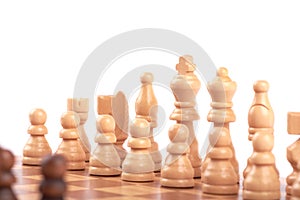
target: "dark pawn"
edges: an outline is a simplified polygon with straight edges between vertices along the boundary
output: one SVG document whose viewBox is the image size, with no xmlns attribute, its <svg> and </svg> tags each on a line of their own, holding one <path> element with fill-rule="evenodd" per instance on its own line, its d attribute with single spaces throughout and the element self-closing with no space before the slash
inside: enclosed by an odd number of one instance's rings
<svg viewBox="0 0 300 200">
<path fill-rule="evenodd" d="M 65 172 L 67 168 L 67 162 L 65 158 L 61 155 L 55 155 L 50 157 L 46 157 L 42 162 L 42 174 L 44 178 L 41 183 L 39 188 L 42 195 L 41 200 L 63 200 L 63 197 L 66 190 L 66 184 L 64 181 L 63 177 Z"/>
<path fill-rule="evenodd" d="M 16 180 L 16 179 L 12 173 L 11 170 L 14 164 L 15 160 L 14 156 L 10 151 L 0 148 L 0 199 L 3 200 L 17 200 L 17 198 L 13 191 L 11 187 L 14 182 L 15 184 Z"/>
</svg>

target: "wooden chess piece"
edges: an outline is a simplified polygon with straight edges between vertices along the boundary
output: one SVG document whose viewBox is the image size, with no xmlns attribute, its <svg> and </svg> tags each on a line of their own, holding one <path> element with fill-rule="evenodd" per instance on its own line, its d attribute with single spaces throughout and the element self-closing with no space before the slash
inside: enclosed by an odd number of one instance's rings
<svg viewBox="0 0 300 200">
<path fill-rule="evenodd" d="M 28 134 L 30 134 L 30 137 L 27 142 L 23 150 L 23 156 L 22 163 L 26 165 L 40 165 L 42 160 L 44 156 L 53 154 L 52 153 L 52 151 L 44 135 L 48 133 L 47 127 L 44 125 L 46 121 L 47 116 L 45 111 L 42 109 L 34 109 L 30 112 L 29 116 L 30 122 L 31 124 L 28 129 Z"/>
<path fill-rule="evenodd" d="M 235 170 L 237 177 L 237 182 L 239 182 L 239 165 L 235 155 L 235 151 L 231 139 L 229 125 L 230 122 L 234 122 L 236 118 L 234 113 L 232 109 L 233 104 L 232 101 L 233 96 L 236 90 L 236 82 L 232 81 L 228 75 L 228 69 L 222 67 L 217 70 L 217 75 L 215 79 L 208 83 L 207 88 L 211 96 L 212 100 L 211 106 L 212 108 L 209 113 L 207 117 L 208 121 L 214 123 L 214 127 L 224 127 L 228 129 L 230 144 L 232 155 L 230 161 Z M 209 156 L 209 152 L 206 157 L 201 166 L 202 174 L 205 170 L 207 165 L 210 160 Z M 213 145 L 218 141 L 212 141 L 208 149 L 208 153 L 213 147 Z M 220 138 L 216 138 L 217 140 Z"/>
<path fill-rule="evenodd" d="M 171 143 L 168 145 L 167 150 L 169 154 L 166 158 L 165 162 L 165 166 L 161 169 L 161 185 L 166 187 L 185 188 L 190 187 L 194 187 L 194 171 L 189 159 L 186 154 L 189 152 L 189 145 L 187 144 L 188 134 L 189 136 L 188 129 L 185 125 L 181 124 L 176 124 L 171 126 L 169 130 L 169 136 Z"/>
<path fill-rule="evenodd" d="M 90 143 L 87 136 L 84 126 L 88 118 L 89 104 L 89 99 L 85 98 L 80 98 L 78 99 L 74 98 L 71 98 L 67 99 L 67 110 L 76 112 L 78 114 L 80 118 L 80 124 L 78 128 L 79 130 L 79 137 L 80 143 L 82 147 L 85 152 L 86 157 L 85 161 L 88 162 L 90 157 L 91 147 Z"/>
<path fill-rule="evenodd" d="M 299 161 L 296 165 L 297 172 L 296 175 L 295 179 L 292 185 L 291 186 L 290 190 L 291 200 L 300 200 L 300 174 L 298 173 L 300 170 L 300 163 Z"/>
<path fill-rule="evenodd" d="M 291 165 L 293 169 L 293 171 L 286 179 L 287 184 L 286 189 L 286 193 L 289 197 L 292 193 L 292 188 L 294 183 L 296 179 L 299 174 L 299 170 L 296 165 L 300 163 L 300 156 L 299 158 L 300 152 L 300 138 L 297 140 L 287 148 L 287 158 Z M 289 134 L 298 135 L 300 135 L 300 112 L 289 112 L 287 116 L 287 129 Z"/>
<path fill-rule="evenodd" d="M 192 56 L 184 56 L 179 58 L 179 62 L 176 67 L 178 74 L 171 82 L 170 86 L 174 95 L 176 100 L 175 104 L 175 108 L 173 112 L 170 116 L 170 120 L 176 120 L 177 123 L 183 124 L 187 126 L 189 130 L 189 135 L 188 144 L 190 144 L 190 152 L 188 156 L 194 169 L 194 178 L 198 178 L 201 177 L 201 169 L 200 171 L 201 163 L 201 159 L 199 155 L 198 146 L 198 142 L 196 138 L 193 125 L 193 121 L 200 118 L 195 108 L 196 103 L 195 99 L 198 92 L 200 88 L 200 82 L 194 73 L 195 67 L 192 60 Z"/>
<path fill-rule="evenodd" d="M 97 121 L 97 131 L 100 133 L 95 136 L 95 142 L 98 143 L 93 154 L 90 159 L 89 174 L 94 175 L 111 176 L 116 175 L 120 175 L 121 171 L 120 167 L 121 161 L 118 153 L 113 145 L 116 141 L 116 137 L 114 133 L 115 129 L 115 122 L 112 116 L 108 115 L 99 115 Z"/>
<path fill-rule="evenodd" d="M 98 105 L 97 109 L 98 115 L 107 114 L 111 115 L 114 119 L 116 124 L 115 133 L 117 140 L 115 144 L 116 149 L 118 153 L 122 163 L 125 158 L 126 154 L 126 150 L 123 147 L 124 141 L 127 139 L 128 135 L 128 128 L 129 118 L 128 103 L 125 95 L 123 92 L 119 91 L 116 95 L 112 96 L 113 95 L 99 95 L 97 101 L 98 99 Z"/>
<path fill-rule="evenodd" d="M 146 72 L 141 75 L 140 80 L 142 84 L 139 95 L 138 96 L 135 104 L 136 118 L 139 118 L 144 119 L 148 121 L 150 125 L 150 136 L 149 138 L 151 142 L 150 152 L 153 160 L 155 164 L 155 171 L 160 171 L 162 158 L 161 154 L 159 150 L 158 145 L 154 140 L 153 129 L 158 126 L 157 125 L 157 113 L 158 111 L 157 100 L 154 93 L 152 85 L 153 80 L 153 76 L 150 72 Z"/>
<path fill-rule="evenodd" d="M 230 145 L 232 144 L 230 134 L 228 128 L 220 126 L 222 127 L 214 127 L 210 133 L 209 138 L 210 144 L 215 143 L 212 148 L 208 155 L 209 159 L 207 163 L 206 169 L 203 172 L 201 177 L 202 187 L 202 191 L 205 193 L 221 195 L 237 194 L 239 189 L 237 182 L 238 176 L 234 168 L 230 159 L 234 156 Z"/>
<path fill-rule="evenodd" d="M 67 162 L 65 158 L 61 155 L 52 155 L 54 156 L 45 157 L 43 161 L 42 160 L 42 165 L 41 172 L 43 176 L 43 180 L 41 181 L 39 189 L 41 193 L 41 200 L 63 200 L 63 197 L 66 191 L 67 186 L 64 180 L 64 175 L 66 171 L 67 166 Z"/>
<path fill-rule="evenodd" d="M 248 131 L 249 133 L 248 137 L 249 141 L 252 141 L 252 139 L 256 132 L 269 132 L 273 133 L 274 118 L 274 114 L 268 98 L 269 83 L 268 82 L 263 80 L 258 80 L 260 81 L 255 82 L 253 86 L 253 87 L 255 94 L 253 102 L 249 110 L 248 115 L 248 121 L 249 127 Z M 243 176 L 245 180 L 245 178 L 251 169 L 252 164 L 252 158 L 250 157 L 247 162 L 247 166 L 243 172 Z"/>
<path fill-rule="evenodd" d="M 130 127 L 130 131 L 131 137 L 128 142 L 128 145 L 131 149 L 129 153 L 128 152 L 124 161 L 123 160 L 122 169 L 123 171 L 121 177 L 122 180 L 127 181 L 139 182 L 152 181 L 154 180 L 154 168 L 155 166 L 153 161 L 149 152 L 149 148 L 151 147 L 151 142 L 149 138 L 150 134 L 150 126 L 148 122 L 144 119 L 134 119 Z"/>
<path fill-rule="evenodd" d="M 56 154 L 61 154 L 65 157 L 68 162 L 67 169 L 70 170 L 84 170 L 85 168 L 85 153 L 80 144 L 78 133 L 79 132 L 78 127 L 80 123 L 80 119 L 77 113 L 72 111 L 68 111 L 64 113 L 63 113 L 61 117 L 61 124 L 63 128 L 60 132 L 60 137 L 63 139 L 57 150 Z"/>
<path fill-rule="evenodd" d="M 244 188 L 243 189 L 243 199 L 257 199 L 261 200 L 265 199 L 267 200 L 280 199 L 280 183 L 277 171 L 275 167 L 275 158 L 272 152 L 273 147 L 274 143 L 274 137 L 272 132 L 256 132 L 252 138 L 252 141 L 254 152 L 251 158 L 252 165 L 243 183 Z"/>
<path fill-rule="evenodd" d="M 17 198 L 13 191 L 12 186 L 16 181 L 16 179 L 11 170 L 14 164 L 15 160 L 14 156 L 9 150 L 3 149 L 0 146 L 0 199 L 7 200 L 17 200 Z"/>
</svg>

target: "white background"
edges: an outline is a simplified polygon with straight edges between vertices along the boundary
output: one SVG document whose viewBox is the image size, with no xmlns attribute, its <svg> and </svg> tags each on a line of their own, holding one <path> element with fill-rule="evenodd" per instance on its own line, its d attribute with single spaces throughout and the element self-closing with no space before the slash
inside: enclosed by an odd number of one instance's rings
<svg viewBox="0 0 300 200">
<path fill-rule="evenodd" d="M 54 152 L 61 140 L 58 136 L 60 128 L 60 116 L 66 109 L 66 98 L 72 96 L 77 75 L 84 61 L 93 50 L 103 42 L 115 35 L 138 28 L 160 28 L 172 30 L 183 34 L 198 43 L 208 54 L 217 66 L 227 66 L 231 78 L 237 82 L 238 88 L 233 100 L 237 121 L 231 124 L 231 133 L 241 170 L 245 169 L 246 161 L 252 151 L 252 144 L 247 140 L 248 134 L 247 114 L 254 95 L 252 87 L 254 81 L 261 79 L 269 80 L 270 86 L 269 96 L 275 115 L 275 145 L 273 151 L 276 157 L 276 163 L 282 177 L 286 176 L 292 171 L 290 165 L 286 159 L 286 147 L 296 140 L 299 136 L 288 135 L 286 129 L 286 116 L 288 111 L 300 111 L 299 101 L 300 97 L 298 90 L 300 83 L 299 74 L 300 60 L 299 56 L 300 50 L 300 23 L 299 1 L 208 1 L 204 4 L 200 1 L 116 1 L 112 0 L 105 3 L 98 1 L 70 1 L 9 1 L 0 3 L 0 83 L 1 87 L 0 114 L 0 145 L 10 149 L 17 155 L 22 155 L 22 150 L 28 138 L 27 129 L 29 125 L 28 113 L 32 108 L 39 107 L 44 108 L 48 115 L 47 125 L 49 132 L 47 138 Z M 206 120 L 210 98 L 203 83 L 198 96 L 199 103 L 200 125 L 197 135 L 200 143 L 204 141 L 210 125 Z M 137 66 L 151 63 L 164 64 L 174 68 L 178 58 L 146 53 L 142 56 L 126 60 L 128 65 Z M 167 132 L 168 124 L 159 135 L 166 138 L 159 141 L 160 147 L 164 148 L 168 143 Z M 162 88 L 155 87 L 158 100 L 163 107 L 166 103 L 160 95 Z M 101 91 L 110 92 L 108 84 L 103 84 L 97 89 Z M 135 94 L 127 98 L 134 105 Z M 167 104 L 173 104 L 172 94 L 167 94 L 171 101 Z M 91 142 L 95 133 L 89 133 Z M 126 61 L 119 60 L 124 67 Z M 132 106 L 130 113 L 135 113 Z"/>
</svg>

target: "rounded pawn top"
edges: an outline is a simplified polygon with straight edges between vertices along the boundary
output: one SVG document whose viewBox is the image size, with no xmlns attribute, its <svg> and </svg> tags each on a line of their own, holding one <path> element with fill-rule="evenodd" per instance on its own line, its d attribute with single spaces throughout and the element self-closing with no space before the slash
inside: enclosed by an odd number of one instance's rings
<svg viewBox="0 0 300 200">
<path fill-rule="evenodd" d="M 259 152 L 268 152 L 272 150 L 274 145 L 274 137 L 272 133 L 264 132 L 259 132 L 255 133 L 252 140 L 253 144 L 254 151 Z"/>
<path fill-rule="evenodd" d="M 144 137 L 148 137 L 150 133 L 150 126 L 149 122 L 144 119 L 137 118 L 133 120 L 130 126 L 130 132 L 132 137 L 137 137 L 135 138 Z"/>
<path fill-rule="evenodd" d="M 67 161 L 64 156 L 57 154 L 56 155 L 50 156 L 47 157 L 43 159 L 41 166 L 42 166 L 42 173 L 46 178 L 57 179 L 61 179 L 63 176 L 67 168 Z M 53 170 L 54 169 L 56 170 Z"/>
<path fill-rule="evenodd" d="M 189 131 L 186 125 L 182 124 L 173 124 L 169 129 L 168 134 L 171 141 L 175 143 L 183 143 L 187 141 L 189 133 Z"/>
<path fill-rule="evenodd" d="M 220 77 L 228 77 L 228 69 L 224 67 L 220 67 L 217 71 L 217 76 Z"/>
<path fill-rule="evenodd" d="M 35 109 L 34 109 L 30 112 L 29 116 L 30 122 L 32 125 L 44 125 L 46 121 L 47 117 L 47 116 L 46 112 L 43 109 L 37 108 Z"/>
<path fill-rule="evenodd" d="M 231 143 L 231 139 L 229 134 L 229 130 L 227 128 L 223 127 L 214 127 L 211 132 L 209 136 L 210 145 L 211 144 L 212 144 L 218 147 L 225 147 L 230 145 Z"/>
<path fill-rule="evenodd" d="M 141 83 L 146 84 L 146 83 L 151 84 L 153 82 L 154 78 L 153 79 L 153 74 L 149 72 L 147 72 L 143 73 L 140 77 L 140 79 Z"/>
<path fill-rule="evenodd" d="M 70 111 L 66 111 L 68 112 L 63 113 L 61 117 L 61 124 L 64 129 L 71 129 L 76 128 L 78 127 L 80 122 L 80 118 L 78 114 L 76 112 Z"/>
<path fill-rule="evenodd" d="M 267 81 L 263 80 L 259 80 L 255 82 L 253 86 L 254 91 L 257 93 L 267 92 L 269 89 L 269 83 Z"/>
<path fill-rule="evenodd" d="M 109 115 L 99 115 L 97 119 L 96 125 L 97 127 L 98 132 L 103 133 L 109 133 L 114 132 L 115 128 L 115 121 L 113 117 Z"/>
</svg>

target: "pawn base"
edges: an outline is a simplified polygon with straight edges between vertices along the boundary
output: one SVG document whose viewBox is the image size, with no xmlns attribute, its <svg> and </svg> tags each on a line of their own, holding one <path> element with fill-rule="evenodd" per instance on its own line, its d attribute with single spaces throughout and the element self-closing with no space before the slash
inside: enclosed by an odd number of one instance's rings
<svg viewBox="0 0 300 200">
<path fill-rule="evenodd" d="M 243 190 L 243 199 L 250 199 L 267 200 L 275 200 L 280 199 L 280 193 L 279 189 L 278 191 L 270 191 L 266 192 L 262 191 L 255 191 Z"/>
<path fill-rule="evenodd" d="M 161 186 L 167 187 L 180 188 L 190 188 L 194 187 L 195 183 L 194 185 L 194 180 L 192 179 L 170 179 L 162 178 L 161 181 Z"/>
<path fill-rule="evenodd" d="M 85 168 L 85 161 L 79 162 L 70 162 L 70 160 L 67 166 L 67 170 L 84 170 Z"/>
<path fill-rule="evenodd" d="M 147 182 L 154 181 L 154 178 L 155 176 L 153 172 L 147 173 L 137 174 L 122 172 L 121 179 L 125 181 L 138 182 Z"/>
<path fill-rule="evenodd" d="M 89 170 L 89 174 L 92 175 L 107 176 L 116 176 L 121 174 L 120 168 L 118 171 L 118 169 L 110 168 L 107 167 L 103 168 L 94 167 L 90 166 Z"/>
<path fill-rule="evenodd" d="M 211 185 L 204 183 L 202 183 L 202 189 L 203 193 L 211 194 L 224 195 L 229 195 L 238 194 L 239 189 L 239 185 L 238 184 L 230 185 Z"/>
</svg>

